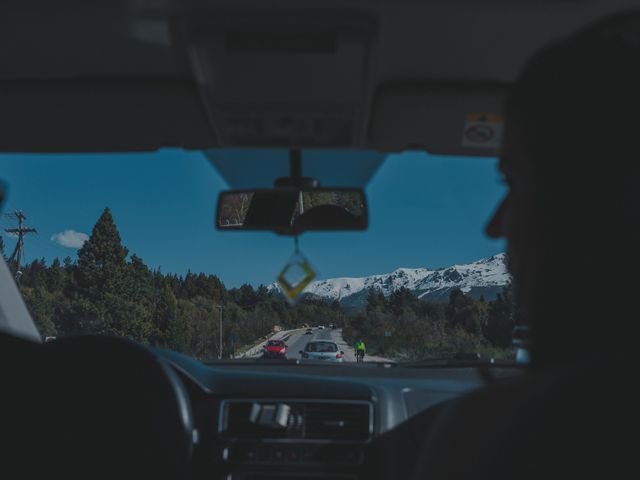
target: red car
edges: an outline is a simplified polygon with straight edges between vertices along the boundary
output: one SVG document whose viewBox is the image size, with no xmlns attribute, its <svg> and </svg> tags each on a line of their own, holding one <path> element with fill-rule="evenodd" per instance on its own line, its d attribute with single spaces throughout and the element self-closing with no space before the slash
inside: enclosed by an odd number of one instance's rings
<svg viewBox="0 0 640 480">
<path fill-rule="evenodd" d="M 287 350 L 287 346 L 285 342 L 281 340 L 269 340 L 263 348 L 263 357 L 268 358 L 286 358 Z"/>
</svg>

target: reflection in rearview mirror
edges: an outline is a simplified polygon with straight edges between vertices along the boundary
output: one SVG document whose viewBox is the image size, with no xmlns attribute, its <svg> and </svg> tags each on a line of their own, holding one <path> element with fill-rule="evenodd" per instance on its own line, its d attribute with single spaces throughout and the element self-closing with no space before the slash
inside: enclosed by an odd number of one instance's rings
<svg viewBox="0 0 640 480">
<path fill-rule="evenodd" d="M 218 202 L 216 225 L 219 230 L 269 230 L 283 234 L 294 235 L 311 230 L 365 230 L 368 225 L 366 198 L 362 189 L 328 188 L 315 188 L 303 189 L 288 187 L 254 190 L 234 190 L 221 193 Z"/>
<path fill-rule="evenodd" d="M 219 200 L 217 221 L 218 227 L 231 228 L 235 227 L 239 228 L 243 227 L 244 223 L 254 192 L 223 192 Z"/>
</svg>

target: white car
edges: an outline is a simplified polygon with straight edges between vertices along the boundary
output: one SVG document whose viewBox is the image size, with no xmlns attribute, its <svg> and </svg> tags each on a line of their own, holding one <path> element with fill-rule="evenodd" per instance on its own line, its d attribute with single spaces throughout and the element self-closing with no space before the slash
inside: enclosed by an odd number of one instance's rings
<svg viewBox="0 0 640 480">
<path fill-rule="evenodd" d="M 320 340 L 316 341 L 312 341 L 308 342 L 304 349 L 299 352 L 302 358 L 306 360 L 314 360 L 332 362 L 338 362 L 340 363 L 344 361 L 344 352 L 340 350 L 335 342 L 329 341 Z"/>
<path fill-rule="evenodd" d="M 317 328 L 320 329 L 325 329 L 325 326 L 323 325 L 321 325 Z"/>
</svg>

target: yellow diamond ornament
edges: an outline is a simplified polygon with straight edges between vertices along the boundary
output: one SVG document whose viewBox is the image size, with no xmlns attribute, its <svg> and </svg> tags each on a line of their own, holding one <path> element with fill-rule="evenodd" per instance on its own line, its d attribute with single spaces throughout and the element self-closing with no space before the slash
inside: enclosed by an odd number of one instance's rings
<svg viewBox="0 0 640 480">
<path fill-rule="evenodd" d="M 316 274 L 306 259 L 301 255 L 297 254 L 288 262 L 280 273 L 277 280 L 287 299 L 291 302 L 295 302 L 307 285 L 315 278 Z"/>
</svg>

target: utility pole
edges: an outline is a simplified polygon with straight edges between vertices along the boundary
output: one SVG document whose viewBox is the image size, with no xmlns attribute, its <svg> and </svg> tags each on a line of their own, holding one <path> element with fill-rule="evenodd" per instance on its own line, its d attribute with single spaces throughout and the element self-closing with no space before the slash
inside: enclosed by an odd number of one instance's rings
<svg viewBox="0 0 640 480">
<path fill-rule="evenodd" d="M 7 233 L 15 234 L 18 236 L 18 240 L 14 249 L 8 261 L 9 266 L 15 265 L 14 273 L 16 281 L 18 281 L 22 273 L 20 269 L 22 259 L 24 250 L 24 236 L 29 233 L 37 233 L 36 228 L 25 227 L 24 224 L 26 217 L 22 211 L 16 211 L 13 213 L 5 215 L 8 217 L 18 221 L 18 227 L 5 229 Z"/>
<path fill-rule="evenodd" d="M 219 351 L 218 358 L 222 360 L 223 346 L 223 329 L 222 325 L 223 315 L 223 305 L 218 303 L 217 307 L 219 310 L 219 328 L 220 332 L 219 333 Z"/>
</svg>

